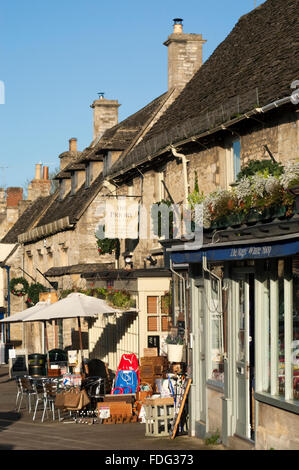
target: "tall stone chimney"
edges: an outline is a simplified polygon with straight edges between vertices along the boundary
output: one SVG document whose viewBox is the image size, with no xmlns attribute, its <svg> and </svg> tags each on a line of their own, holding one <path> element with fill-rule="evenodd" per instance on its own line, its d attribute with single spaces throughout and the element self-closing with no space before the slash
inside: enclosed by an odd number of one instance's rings
<svg viewBox="0 0 299 470">
<path fill-rule="evenodd" d="M 83 152 L 78 151 L 77 146 L 77 138 L 74 138 L 74 137 L 69 139 L 69 150 L 60 154 L 59 156 L 60 162 L 60 171 L 64 169 L 67 165 L 78 158 L 79 158 L 82 153 Z"/>
<path fill-rule="evenodd" d="M 168 48 L 168 90 L 175 88 L 183 88 L 203 63 L 202 45 L 207 41 L 203 39 L 201 34 L 185 34 L 183 31 L 182 18 L 174 18 L 173 32 L 163 44 Z"/>
<path fill-rule="evenodd" d="M 28 187 L 28 191 L 27 200 L 33 201 L 37 199 L 38 197 L 42 197 L 49 196 L 51 191 L 51 180 L 49 180 L 49 176 L 48 167 L 44 166 L 42 172 L 42 165 L 43 164 L 39 163 L 35 165 L 35 176 L 33 180 L 29 183 Z M 43 177 L 41 176 L 43 172 Z"/>
<path fill-rule="evenodd" d="M 93 140 L 102 136 L 106 130 L 111 128 L 117 124 L 118 124 L 118 109 L 120 105 L 117 100 L 109 100 L 104 97 L 104 93 L 99 93 L 99 99 L 94 101 L 91 107 L 93 110 Z"/>
</svg>

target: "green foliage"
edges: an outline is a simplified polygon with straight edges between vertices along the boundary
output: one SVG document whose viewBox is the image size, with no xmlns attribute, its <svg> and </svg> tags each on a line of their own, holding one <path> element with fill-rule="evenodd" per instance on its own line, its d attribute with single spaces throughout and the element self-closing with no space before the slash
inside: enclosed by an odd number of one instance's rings
<svg viewBox="0 0 299 470">
<path fill-rule="evenodd" d="M 197 173 L 195 170 L 195 175 L 194 190 L 188 196 L 188 201 L 190 205 L 192 210 L 194 209 L 195 205 L 200 204 L 204 201 L 204 194 L 202 190 L 200 193 L 199 188 Z"/>
<path fill-rule="evenodd" d="M 208 445 L 215 445 L 220 444 L 220 434 L 218 430 L 217 431 L 217 432 L 209 437 L 205 439 L 205 444 Z"/>
<path fill-rule="evenodd" d="M 131 308 L 136 306 L 136 302 L 128 291 L 124 290 L 119 290 L 111 288 L 106 288 L 102 287 L 100 288 L 78 289 L 68 289 L 61 292 L 60 297 L 61 299 L 67 297 L 70 293 L 74 292 L 78 292 L 95 297 L 105 299 L 109 303 L 116 307 L 123 308 Z"/>
<path fill-rule="evenodd" d="M 283 173 L 283 165 L 279 163 L 276 163 L 271 160 L 265 159 L 267 160 L 253 160 L 249 161 L 247 165 L 243 166 L 241 170 L 237 176 L 237 181 L 239 181 L 243 178 L 252 176 L 256 174 L 256 173 L 260 173 L 265 175 L 272 175 L 278 177 Z"/>
<path fill-rule="evenodd" d="M 27 280 L 23 277 L 20 277 L 16 278 L 12 278 L 9 283 L 9 289 L 12 294 L 19 297 L 23 296 L 27 294 L 29 288 L 29 284 Z"/>
<path fill-rule="evenodd" d="M 36 284 L 31 284 L 28 290 L 27 295 L 28 293 L 27 301 L 26 301 L 28 306 L 29 305 L 31 306 L 36 304 L 39 300 L 39 294 L 43 292 L 47 292 L 47 288 L 41 284 L 39 283 L 34 283 Z"/>
<path fill-rule="evenodd" d="M 183 345 L 184 343 L 183 338 L 181 336 L 177 335 L 177 336 L 169 334 L 166 338 L 165 341 L 167 344 L 179 345 Z"/>
<path fill-rule="evenodd" d="M 105 238 L 103 239 L 97 239 L 98 251 L 99 255 L 111 254 L 115 251 L 118 251 L 119 247 L 119 240 L 117 239 L 113 239 Z"/>
</svg>

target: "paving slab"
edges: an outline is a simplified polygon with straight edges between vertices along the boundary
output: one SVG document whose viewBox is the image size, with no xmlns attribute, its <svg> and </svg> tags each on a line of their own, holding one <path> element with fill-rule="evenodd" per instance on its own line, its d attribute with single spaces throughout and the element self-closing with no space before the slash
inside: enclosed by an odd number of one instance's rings
<svg viewBox="0 0 299 470">
<path fill-rule="evenodd" d="M 16 381 L 9 378 L 7 366 L 0 366 L 0 450 L 24 450 L 31 451 L 42 450 L 46 451 L 61 450 L 75 450 L 79 451 L 94 450 L 121 450 L 125 451 L 132 450 L 165 450 L 169 451 L 206 450 L 225 450 L 224 446 L 206 446 L 203 440 L 186 436 L 177 436 L 173 441 L 168 437 L 151 438 L 145 436 L 145 425 L 141 423 L 119 424 L 90 424 L 70 422 L 70 420 L 64 421 L 52 420 L 51 416 L 42 423 L 40 410 L 34 422 L 31 414 L 24 405 L 19 414 L 15 409 L 16 389 Z"/>
</svg>

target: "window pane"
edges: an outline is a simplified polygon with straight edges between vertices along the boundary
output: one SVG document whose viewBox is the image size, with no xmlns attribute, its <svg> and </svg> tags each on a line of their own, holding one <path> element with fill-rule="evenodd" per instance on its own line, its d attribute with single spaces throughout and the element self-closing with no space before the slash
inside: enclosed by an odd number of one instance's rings
<svg viewBox="0 0 299 470">
<path fill-rule="evenodd" d="M 238 335 L 238 360 L 240 361 L 244 361 L 245 359 L 245 340 L 244 336 L 245 332 L 245 283 L 242 279 L 239 282 L 239 318 L 238 323 L 239 321 L 238 328 L 239 328 Z"/>
<path fill-rule="evenodd" d="M 150 314 L 157 314 L 158 312 L 157 305 L 158 307 L 158 297 L 156 296 L 148 296 L 147 299 L 147 313 Z"/>
<path fill-rule="evenodd" d="M 241 145 L 239 140 L 234 142 L 233 143 L 233 154 L 234 172 L 234 177 L 235 181 L 238 174 L 240 171 L 241 164 L 240 163 L 240 155 Z"/>
<path fill-rule="evenodd" d="M 222 335 L 221 308 L 219 295 L 218 284 L 216 279 L 211 279 L 211 304 L 210 308 L 211 320 L 211 351 L 212 371 L 212 375 L 211 379 L 217 381 L 224 382 L 223 365 L 222 342 Z"/>
<path fill-rule="evenodd" d="M 293 281 L 293 342 L 292 346 L 293 368 L 293 393 L 294 399 L 299 400 L 299 256 L 294 256 L 292 265 Z"/>
<path fill-rule="evenodd" d="M 171 327 L 171 317 L 167 316 L 162 316 L 161 320 L 162 326 L 162 331 L 169 331 Z"/>
<path fill-rule="evenodd" d="M 278 271 L 279 293 L 279 343 L 278 347 L 279 351 L 279 363 L 278 367 L 279 385 L 279 395 L 284 396 L 285 392 L 285 364 L 284 341 L 284 261 L 279 259 L 278 266 Z"/>
<path fill-rule="evenodd" d="M 158 331 L 158 317 L 148 317 L 148 331 Z"/>
</svg>

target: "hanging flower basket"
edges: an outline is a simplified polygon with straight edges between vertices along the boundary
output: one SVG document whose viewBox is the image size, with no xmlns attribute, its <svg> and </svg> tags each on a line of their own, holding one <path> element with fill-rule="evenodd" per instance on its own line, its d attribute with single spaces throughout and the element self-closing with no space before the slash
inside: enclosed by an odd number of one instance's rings
<svg viewBox="0 0 299 470">
<path fill-rule="evenodd" d="M 14 278 L 10 280 L 9 287 L 11 293 L 16 296 L 21 297 L 26 295 L 28 291 L 29 285 L 28 281 L 23 277 L 18 277 L 20 278 Z"/>
<path fill-rule="evenodd" d="M 111 254 L 115 251 L 118 250 L 119 244 L 119 240 L 117 239 L 113 239 L 106 238 L 102 239 L 99 239 L 97 240 L 98 250 L 99 255 Z"/>
</svg>

